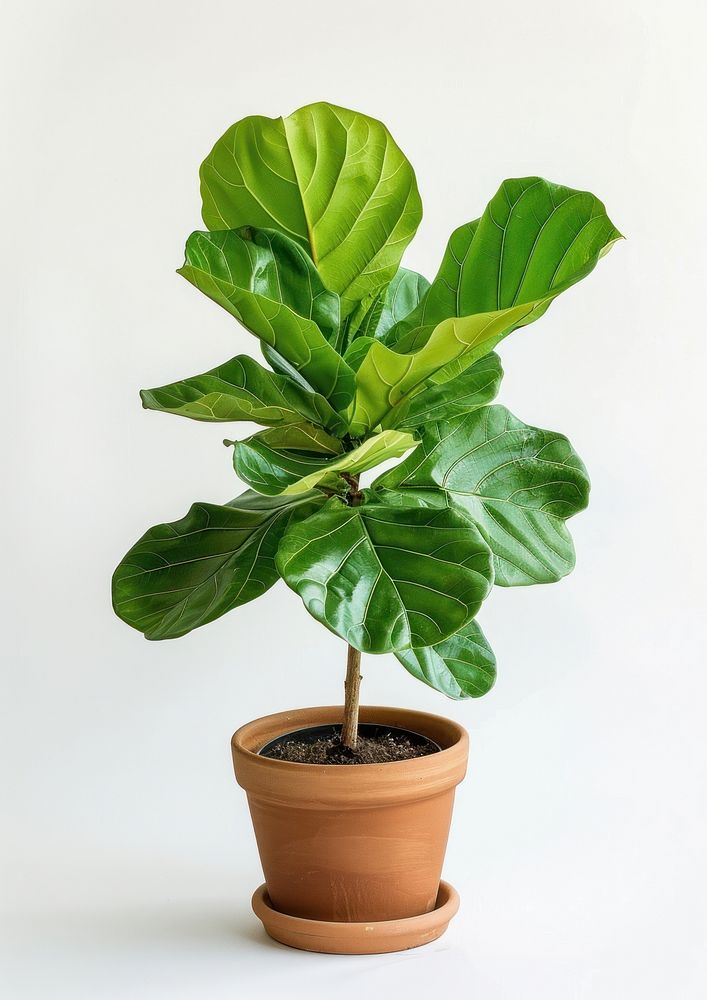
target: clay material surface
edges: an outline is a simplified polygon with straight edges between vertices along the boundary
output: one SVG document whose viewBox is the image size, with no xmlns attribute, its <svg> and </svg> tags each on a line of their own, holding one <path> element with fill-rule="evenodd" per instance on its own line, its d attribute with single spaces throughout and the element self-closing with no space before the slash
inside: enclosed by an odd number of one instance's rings
<svg viewBox="0 0 707 1000">
<path fill-rule="evenodd" d="M 465 777 L 469 737 L 460 725 L 443 717 L 407 710 L 379 707 L 362 707 L 359 721 L 399 727 L 428 737 L 443 748 L 438 752 L 414 759 L 351 767 L 297 763 L 260 756 L 257 751 L 279 735 L 310 726 L 336 724 L 342 717 L 341 706 L 298 710 L 265 717 L 240 728 L 232 740 L 235 776 L 247 793 L 271 907 L 283 915 L 321 922 L 375 923 L 401 920 L 427 914 L 436 907 L 456 785 Z"/>
<path fill-rule="evenodd" d="M 376 954 L 394 952 L 421 946 L 439 938 L 445 931 L 459 907 L 459 895 L 447 882 L 441 881 L 435 907 L 428 913 L 403 919 L 375 922 L 330 922 L 292 917 L 273 910 L 265 883 L 257 889 L 252 898 L 252 908 L 272 938 L 291 947 L 314 952 L 336 954 Z"/>
</svg>

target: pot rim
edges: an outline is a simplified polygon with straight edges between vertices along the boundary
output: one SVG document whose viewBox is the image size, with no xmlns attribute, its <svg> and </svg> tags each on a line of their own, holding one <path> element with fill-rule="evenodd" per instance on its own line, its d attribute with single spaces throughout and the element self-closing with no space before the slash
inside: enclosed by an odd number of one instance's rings
<svg viewBox="0 0 707 1000">
<path fill-rule="evenodd" d="M 232 747 L 241 753 L 283 770 L 295 769 L 301 774 L 305 768 L 315 774 L 328 773 L 347 772 L 354 768 L 358 771 L 371 772 L 382 767 L 391 768 L 409 767 L 413 761 L 424 760 L 428 757 L 438 758 L 455 750 L 460 742 L 468 742 L 468 733 L 461 724 L 444 716 L 419 710 L 395 708 L 388 706 L 360 706 L 359 722 L 369 722 L 365 715 L 371 712 L 409 713 L 457 729 L 457 738 L 449 746 L 442 746 L 432 754 L 423 757 L 348 766 L 290 761 L 260 756 L 260 750 L 272 739 L 322 724 L 339 724 L 340 718 L 333 718 L 330 723 L 314 722 L 302 725 L 298 724 L 293 729 L 292 720 L 293 714 L 313 712 L 322 712 L 343 713 L 343 706 L 314 706 L 270 714 L 256 719 L 242 725 L 234 733 L 231 740 Z M 274 736 L 264 740 L 257 750 L 252 750 L 242 742 L 255 727 L 265 723 L 277 724 L 281 719 L 285 728 Z M 427 736 L 427 734 L 415 729 L 408 729 L 418 735 Z M 379 724 L 394 726 L 392 722 Z"/>
<path fill-rule="evenodd" d="M 306 809 L 330 808 L 345 809 L 377 804 L 382 805 L 422 799 L 446 792 L 458 784 L 465 776 L 468 753 L 468 734 L 460 724 L 444 717 L 420 711 L 382 706 L 361 706 L 359 720 L 399 726 L 429 737 L 443 747 L 440 751 L 425 756 L 396 761 L 355 765 L 302 763 L 261 756 L 258 751 L 273 738 L 293 730 L 313 725 L 338 723 L 342 719 L 343 705 L 313 707 L 271 714 L 247 723 L 235 732 L 231 741 L 235 778 L 252 799 L 283 803 Z"/>
</svg>

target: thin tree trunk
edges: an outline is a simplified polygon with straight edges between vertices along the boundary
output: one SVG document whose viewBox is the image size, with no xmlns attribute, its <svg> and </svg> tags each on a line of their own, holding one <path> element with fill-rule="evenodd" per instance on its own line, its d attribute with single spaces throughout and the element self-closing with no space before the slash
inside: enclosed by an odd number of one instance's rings
<svg viewBox="0 0 707 1000">
<path fill-rule="evenodd" d="M 350 645 L 348 649 L 346 678 L 344 686 L 345 692 L 344 714 L 341 737 L 341 743 L 352 751 L 356 749 L 358 732 L 359 700 L 360 683 L 362 678 L 360 672 L 361 652 Z"/>
<path fill-rule="evenodd" d="M 361 652 L 349 644 L 347 658 L 347 669 L 344 687 L 345 691 L 344 714 L 342 727 L 341 740 L 342 745 L 352 751 L 356 749 L 358 734 L 359 696 L 361 677 L 360 670 Z M 349 484 L 348 502 L 352 506 L 358 506 L 363 499 L 359 489 L 359 476 L 343 473 L 343 477 Z"/>
</svg>

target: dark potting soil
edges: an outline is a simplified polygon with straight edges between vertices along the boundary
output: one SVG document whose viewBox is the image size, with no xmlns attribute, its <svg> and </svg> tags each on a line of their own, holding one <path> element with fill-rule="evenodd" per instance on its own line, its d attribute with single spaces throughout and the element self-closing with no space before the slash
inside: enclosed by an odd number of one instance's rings
<svg viewBox="0 0 707 1000">
<path fill-rule="evenodd" d="M 337 735 L 315 736 L 311 733 L 308 738 L 297 733 L 281 738 L 260 751 L 262 755 L 274 759 L 310 764 L 339 764 L 343 765 L 374 764 L 412 759 L 435 753 L 440 749 L 436 744 L 422 736 L 401 730 L 388 730 L 369 735 L 359 733 L 356 750 L 352 751 L 341 744 Z"/>
</svg>

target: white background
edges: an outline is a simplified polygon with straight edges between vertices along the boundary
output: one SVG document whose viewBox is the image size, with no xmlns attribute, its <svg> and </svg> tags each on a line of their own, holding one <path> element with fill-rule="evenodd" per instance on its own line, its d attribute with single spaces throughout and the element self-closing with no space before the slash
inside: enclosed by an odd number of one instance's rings
<svg viewBox="0 0 707 1000">
<path fill-rule="evenodd" d="M 485 1000 L 697 1000 L 705 995 L 705 555 L 705 228 L 704 17 L 699 3 L 565 2 L 251 2 L 25 2 L 5 5 L 2 28 L 3 180 L 4 473 L 3 610 L 3 901 L 8 913 L 0 991 L 9 1000 L 28 998 L 218 1000 L 230 998 L 470 995 Z M 500 661 L 497 687 L 481 702 L 451 703 L 409 677 L 392 657 L 365 658 L 363 699 L 447 713 L 471 730 L 470 773 L 460 791 L 445 873 L 462 894 L 462 908 L 443 940 L 416 952 L 362 959 L 307 955 L 269 942 L 248 907 L 261 875 L 243 795 L 232 777 L 228 738 L 239 724 L 270 711 L 340 700 L 344 645 L 311 619 L 285 586 L 180 641 L 149 644 L 111 615 L 108 580 L 116 561 L 150 524 L 183 516 L 192 501 L 225 502 L 240 491 L 221 441 L 224 429 L 142 411 L 137 390 L 201 371 L 256 345 L 231 319 L 175 274 L 187 233 L 200 226 L 197 166 L 229 123 L 251 113 L 278 115 L 320 98 L 356 108 L 385 120 L 416 168 L 426 215 L 405 263 L 433 275 L 451 229 L 479 214 L 504 177 L 534 173 L 599 194 L 627 239 L 539 322 L 505 341 L 502 401 L 528 422 L 568 433 L 594 481 L 591 508 L 572 522 L 578 557 L 576 573 L 556 586 L 493 592 L 481 619 Z"/>
</svg>

